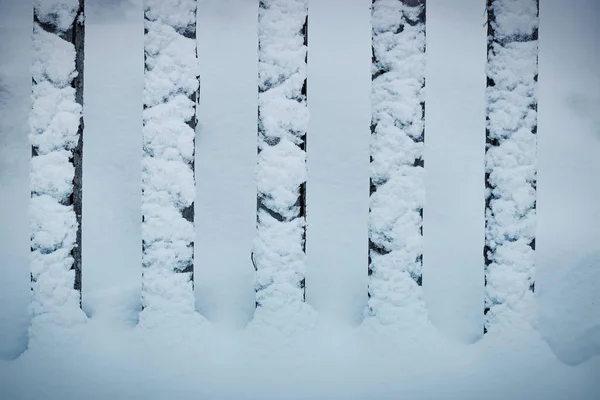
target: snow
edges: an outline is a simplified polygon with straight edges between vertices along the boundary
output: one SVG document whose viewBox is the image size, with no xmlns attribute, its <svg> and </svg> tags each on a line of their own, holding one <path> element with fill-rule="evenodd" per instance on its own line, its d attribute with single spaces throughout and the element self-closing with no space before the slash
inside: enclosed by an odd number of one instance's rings
<svg viewBox="0 0 600 400">
<path fill-rule="evenodd" d="M 31 147 L 28 138 L 28 113 L 31 106 L 31 73 L 28 67 L 31 63 L 32 3 L 25 1 L 17 2 L 1 0 L 0 5 L 0 44 L 0 219 L 0 306 L 0 358 L 16 358 L 27 347 L 27 330 L 29 321 L 27 309 L 31 300 L 29 270 L 30 234 L 27 220 L 30 194 L 29 181 Z"/>
<path fill-rule="evenodd" d="M 596 307 L 600 302 L 600 292 L 598 288 L 600 280 L 600 252 L 596 252 L 564 264 L 568 267 L 556 275 L 539 290 L 539 300 L 542 305 L 539 309 L 539 317 L 538 328 L 558 358 L 569 365 L 577 365 L 586 361 L 595 356 L 600 356 L 600 320 Z"/>
<path fill-rule="evenodd" d="M 261 2 L 258 12 L 258 100 L 259 120 L 258 147 L 259 151 L 256 174 L 259 203 L 257 221 L 257 233 L 253 246 L 252 254 L 257 272 L 255 276 L 256 301 L 260 313 L 277 313 L 288 318 L 299 310 L 311 311 L 304 305 L 304 291 L 301 285 L 305 275 L 304 232 L 306 219 L 300 213 L 300 185 L 306 181 L 306 152 L 301 148 L 309 117 L 302 88 L 306 77 L 306 48 L 302 31 L 307 15 L 307 0 L 269 0 Z"/>
<path fill-rule="evenodd" d="M 464 343 L 472 343 L 480 339 L 483 332 L 484 236 L 484 160 L 485 138 L 486 33 L 484 7 L 479 0 L 461 1 L 461 7 L 443 0 L 429 0 L 427 4 L 427 32 L 425 165 L 427 176 L 425 180 L 426 201 L 424 209 L 424 244 L 423 289 L 429 318 L 435 326 L 452 339 Z"/>
<path fill-rule="evenodd" d="M 68 31 L 71 27 L 79 8 L 79 4 L 80 0 L 34 0 L 34 6 L 36 10 L 36 16 L 41 23 L 50 24 L 62 32 Z"/>
<path fill-rule="evenodd" d="M 81 112 L 81 106 L 75 102 L 75 90 L 69 86 L 59 87 L 53 85 L 47 81 L 37 81 L 41 82 L 33 87 L 32 101 L 35 108 L 30 117 L 30 126 L 34 134 L 30 135 L 31 144 L 37 148 L 39 154 L 47 154 L 65 149 L 72 150 L 76 145 L 79 137 L 77 131 L 79 124 L 79 116 Z"/>
<path fill-rule="evenodd" d="M 308 105 L 311 116 L 308 133 L 307 150 L 308 175 L 307 188 L 307 271 L 306 301 L 319 312 L 320 319 L 329 321 L 332 325 L 350 326 L 359 324 L 363 318 L 367 299 L 368 255 L 369 163 L 369 126 L 371 117 L 370 98 L 370 48 L 371 38 L 369 1 L 314 1 L 310 2 L 308 26 L 309 38 L 308 71 Z"/>
<path fill-rule="evenodd" d="M 196 42 L 179 34 L 172 26 L 148 19 L 146 23 L 146 28 L 148 32 L 145 36 L 145 45 L 147 70 L 145 78 L 144 104 L 149 107 L 153 107 L 182 92 L 188 94 L 194 93 L 198 87 L 197 75 L 198 63 L 196 56 Z"/>
<path fill-rule="evenodd" d="M 538 27 L 538 20 L 536 16 L 538 12 L 536 3 L 540 0 L 494 0 L 491 6 L 495 16 L 495 20 L 492 24 L 492 28 L 495 30 L 496 38 L 503 43 L 523 37 L 531 35 Z"/>
<path fill-rule="evenodd" d="M 33 51 L 37 56 L 33 59 L 32 74 L 33 79 L 40 84 L 45 80 L 54 86 L 63 87 L 68 86 L 77 73 L 75 70 L 75 50 L 72 44 L 62 39 L 57 35 L 47 32 L 35 23 L 34 28 L 35 39 L 33 43 Z"/>
<path fill-rule="evenodd" d="M 215 326 L 193 330 L 171 329 L 164 332 L 133 329 L 92 319 L 86 328 L 77 331 L 79 337 L 58 349 L 47 348 L 25 353 L 19 360 L 10 363 L 0 362 L 0 380 L 5 398 L 34 399 L 42 397 L 104 399 L 109 398 L 157 399 L 173 397 L 184 399 L 200 398 L 221 399 L 307 399 L 359 399 L 369 397 L 377 399 L 417 398 L 422 399 L 448 398 L 453 399 L 486 397 L 492 399 L 528 397 L 538 399 L 589 399 L 600 393 L 600 388 L 595 378 L 599 364 L 597 358 L 575 368 L 557 363 L 548 348 L 532 333 L 511 337 L 512 342 L 494 339 L 491 333 L 483 342 L 469 346 L 450 344 L 432 330 L 420 330 L 417 337 L 390 331 L 386 334 L 366 329 L 350 329 L 338 330 L 322 327 L 294 337 L 295 347 L 279 342 L 273 334 L 261 337 L 248 330 L 239 332 L 220 329 Z"/>
<path fill-rule="evenodd" d="M 504 330 L 492 330 L 476 343 L 468 344 L 447 340 L 450 325 L 465 326 L 463 339 L 476 331 L 481 338 L 483 293 L 483 159 L 485 120 L 485 36 L 481 2 L 454 4 L 443 1 L 428 1 L 427 126 L 424 290 L 433 326 L 427 321 L 411 326 L 385 326 L 370 318 L 358 327 L 341 326 L 322 309 L 317 324 L 312 313 L 257 314 L 244 330 L 174 315 L 157 314 L 152 330 L 138 324 L 140 273 L 140 180 L 143 65 L 142 6 L 102 0 L 86 4 L 86 10 L 103 10 L 88 18 L 86 69 L 86 156 L 84 224 L 93 224 L 85 234 L 83 297 L 91 316 L 87 323 L 56 331 L 51 322 L 37 317 L 27 350 L 15 361 L 0 360 L 0 390 L 4 399 L 76 398 L 97 399 L 338 399 L 460 399 L 471 398 L 592 399 L 600 397 L 597 320 L 599 211 L 597 178 L 600 146 L 594 104 L 598 104 L 597 47 L 592 47 L 598 33 L 598 2 L 544 1 L 540 19 L 539 170 L 536 298 L 538 305 L 538 324 L 517 323 Z M 29 302 L 28 168 L 30 155 L 26 126 L 31 90 L 27 44 L 31 39 L 31 9 L 0 1 L 0 33 L 4 39 L 0 45 L 0 103 L 0 151 L 0 357 L 16 357 L 26 344 L 25 304 Z M 251 97 L 256 101 L 256 79 L 252 84 L 249 70 L 256 70 L 256 59 L 232 49 L 227 60 L 248 75 L 237 77 L 217 95 L 221 82 L 214 82 L 199 110 L 207 117 L 199 132 L 225 132 L 207 129 L 225 116 L 249 128 L 243 147 L 232 137 L 227 149 L 202 154 L 223 181 L 240 172 L 230 186 L 232 195 L 246 198 L 251 215 L 239 220 L 240 230 L 254 222 L 256 131 L 250 118 Z M 369 52 L 369 4 L 336 11 L 340 19 L 330 18 L 336 2 L 311 3 L 315 24 L 311 41 L 349 40 L 341 52 Z M 218 18 L 207 11 L 209 6 L 233 26 L 246 28 L 226 30 L 240 42 L 251 41 L 250 26 L 257 4 L 246 0 L 203 0 L 200 10 L 211 20 Z M 364 120 L 370 120 L 368 55 L 360 64 L 364 106 Z M 252 245 L 248 231 L 219 248 L 240 255 Z M 220 287 L 252 284 L 227 265 L 232 274 L 222 271 Z M 218 319 L 235 318 L 232 309 L 218 308 L 210 301 L 200 301 L 207 313 Z M 322 55 L 309 63 L 309 75 L 328 76 L 322 69 L 333 64 Z M 351 154 L 357 146 L 368 155 L 368 126 L 364 143 L 335 141 Z M 362 201 L 368 210 L 368 160 L 364 157 Z M 331 26 L 333 20 L 356 29 L 342 40 Z M 311 96 L 322 85 L 309 80 L 309 106 L 315 119 Z M 366 297 L 366 263 L 361 261 L 362 297 Z M 339 229 L 339 235 L 359 242 L 353 232 Z M 217 203 L 227 182 L 222 182 L 213 194 Z M 350 275 L 339 274 L 339 283 L 354 284 Z M 434 318 L 447 310 L 445 325 Z M 317 283 L 307 275 L 307 291 Z M 223 36 L 209 35 L 218 47 Z M 212 267 L 196 258 L 199 269 Z M 211 98 L 216 103 L 212 112 L 206 103 Z M 236 85 L 240 102 L 230 94 Z M 204 74 L 216 68 L 216 58 Z M 242 193 L 242 181 L 252 189 Z M 118 39 L 125 49 L 111 46 Z M 216 146 L 216 133 L 207 141 Z M 337 101 L 355 109 L 356 103 Z M 232 131 L 235 122 L 222 123 Z M 340 80 L 356 72 L 344 71 Z M 360 243 L 366 247 L 366 230 Z M 318 290 L 332 290 L 325 283 Z"/>
<path fill-rule="evenodd" d="M 201 56 L 202 87 L 198 112 L 198 137 L 196 143 L 196 172 L 197 176 L 196 217 L 201 223 L 196 224 L 195 261 L 195 292 L 198 310 L 212 322 L 240 329 L 251 320 L 255 310 L 254 269 L 250 257 L 256 232 L 256 165 L 258 88 L 257 90 L 258 3 L 244 0 L 217 1 L 203 0 L 198 2 L 198 51 Z"/>
<path fill-rule="evenodd" d="M 591 0 L 578 2 L 576 6 L 559 2 L 552 2 L 540 7 L 539 73 L 538 156 L 538 201 L 537 206 L 538 228 L 536 242 L 536 280 L 535 295 L 538 307 L 538 329 L 550 345 L 558 359 L 571 365 L 583 363 L 589 359 L 598 359 L 598 329 L 600 318 L 597 308 L 600 285 L 598 261 L 600 226 L 597 222 L 600 218 L 597 178 L 600 173 L 600 132 L 597 125 L 600 87 L 600 76 L 597 68 L 600 52 L 596 38 L 600 37 L 600 27 L 596 22 L 600 4 Z"/>
<path fill-rule="evenodd" d="M 158 2 L 149 0 L 144 5 L 145 19 L 144 52 L 145 66 L 143 100 L 144 104 L 142 137 L 144 153 L 142 159 L 142 237 L 143 245 L 142 302 L 143 310 L 140 316 L 140 325 L 153 326 L 161 320 L 195 319 L 195 300 L 193 290 L 193 273 L 189 270 L 193 265 L 193 246 L 195 235 L 193 219 L 186 218 L 185 210 L 193 206 L 196 191 L 193 160 L 194 130 L 187 124 L 196 120 L 196 94 L 199 87 L 196 42 L 181 33 L 195 32 L 196 3 L 192 1 Z"/>
<path fill-rule="evenodd" d="M 52 197 L 62 202 L 66 201 L 73 189 L 72 177 L 74 174 L 74 167 L 69 161 L 72 152 L 65 150 L 61 150 L 38 156 L 31 160 L 31 189 L 33 194 L 41 194 L 48 193 Z"/>
<path fill-rule="evenodd" d="M 182 35 L 187 31 L 195 31 L 196 27 L 196 0 L 144 0 L 144 10 L 146 18 L 151 21 L 156 21 L 160 24 L 159 30 L 172 28 L 176 30 Z M 182 48 L 180 55 L 189 58 L 189 54 L 184 55 Z M 166 37 L 162 40 L 168 40 Z"/>
<path fill-rule="evenodd" d="M 538 42 L 533 36 L 538 20 L 535 0 L 521 1 L 504 0 L 493 3 L 492 7 L 496 20 L 491 26 L 499 32 L 497 41 L 488 38 L 491 44 L 489 52 L 487 74 L 495 85 L 487 88 L 488 139 L 495 143 L 486 145 L 485 170 L 489 177 L 487 181 L 490 186 L 486 191 L 486 198 L 490 198 L 489 207 L 486 211 L 486 236 L 487 256 L 490 262 L 486 269 L 485 307 L 490 309 L 486 316 L 485 326 L 489 330 L 503 324 L 502 314 L 516 312 L 527 318 L 533 306 L 530 288 L 534 283 L 534 249 L 530 245 L 535 238 L 536 224 L 536 186 L 537 111 L 536 88 Z"/>
<path fill-rule="evenodd" d="M 85 312 L 92 318 L 113 318 L 119 321 L 137 322 L 140 305 L 141 278 L 141 201 L 142 117 L 144 78 L 143 45 L 144 41 L 143 12 L 141 1 L 134 5 L 124 1 L 109 3 L 105 0 L 86 2 L 85 72 L 85 125 L 83 173 L 84 198 L 82 235 L 85 241 L 82 251 L 82 261 L 85 266 L 82 281 L 82 301 Z"/>
<path fill-rule="evenodd" d="M 424 100 L 425 68 L 425 23 L 419 20 L 420 13 L 424 11 L 424 5 L 410 7 L 398 1 L 379 0 L 373 3 L 372 19 L 373 53 L 376 61 L 372 67 L 373 82 L 371 95 L 373 132 L 371 138 L 371 180 L 376 189 L 370 196 L 370 240 L 376 248 L 369 250 L 371 260 L 369 286 L 369 314 L 377 318 L 383 323 L 401 322 L 407 324 L 413 323 L 407 316 L 413 314 L 418 318 L 424 318 L 426 314 L 421 290 L 423 247 L 421 228 L 423 224 L 422 213 L 425 199 L 424 184 L 424 168 L 417 163 L 424 160 L 424 122 L 421 104 Z"/>
<path fill-rule="evenodd" d="M 78 131 L 82 108 L 75 100 L 75 89 L 71 87 L 71 82 L 77 75 L 75 68 L 75 46 L 56 35 L 45 31 L 34 22 L 32 72 L 33 76 L 32 107 L 29 119 L 30 127 L 30 142 L 36 153 L 31 159 L 30 188 L 32 196 L 29 205 L 29 212 L 31 240 L 31 261 L 32 297 L 30 309 L 33 320 L 29 331 L 32 336 L 39 335 L 39 330 L 50 324 L 67 329 L 86 320 L 80 309 L 80 293 L 74 289 L 75 271 L 71 269 L 74 262 L 71 253 L 75 246 L 78 224 L 73 206 L 68 200 L 73 191 L 74 167 L 72 163 L 72 152 L 79 140 Z M 72 3 L 68 2 L 52 2 L 52 7 L 36 9 L 36 14 L 42 23 L 48 19 L 47 15 L 58 12 L 57 27 L 62 30 L 69 29 L 64 20 L 65 15 L 71 17 L 71 25 L 74 19 L 74 11 L 70 15 Z"/>
</svg>

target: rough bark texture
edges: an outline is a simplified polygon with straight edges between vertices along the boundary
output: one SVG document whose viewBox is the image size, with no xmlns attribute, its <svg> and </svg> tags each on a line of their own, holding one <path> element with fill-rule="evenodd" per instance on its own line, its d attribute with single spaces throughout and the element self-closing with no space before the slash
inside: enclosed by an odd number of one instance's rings
<svg viewBox="0 0 600 400">
<path fill-rule="evenodd" d="M 82 282 L 82 236 L 83 178 L 83 161 L 84 119 L 82 114 L 78 131 L 79 135 L 79 140 L 77 146 L 73 152 L 73 162 L 75 167 L 73 204 L 77 219 L 78 225 L 76 246 L 73 250 L 75 277 L 75 289 L 81 292 Z M 83 99 L 84 95 L 84 53 L 85 31 L 85 25 L 83 21 L 74 23 L 72 40 L 75 46 L 76 54 L 76 69 L 78 74 L 73 83 L 76 90 L 76 102 L 83 107 L 84 103 Z M 80 17 L 84 18 L 84 0 L 80 0 L 80 4 L 76 19 L 78 22 Z M 80 307 L 81 305 L 81 296 L 80 298 Z"/>
</svg>

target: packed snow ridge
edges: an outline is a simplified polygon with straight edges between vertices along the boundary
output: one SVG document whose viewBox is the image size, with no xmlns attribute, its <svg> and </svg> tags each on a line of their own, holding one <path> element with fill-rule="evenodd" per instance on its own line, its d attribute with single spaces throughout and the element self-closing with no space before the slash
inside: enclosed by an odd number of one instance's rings
<svg viewBox="0 0 600 400">
<path fill-rule="evenodd" d="M 197 93 L 199 88 L 199 72 L 195 40 L 196 18 L 196 0 L 146 0 L 144 4 L 145 10 L 145 72 L 143 125 L 142 192 L 142 235 L 143 245 L 142 310 L 139 321 L 143 325 L 154 326 L 158 320 L 176 320 L 181 317 L 188 317 L 195 312 L 193 288 L 193 257 L 194 247 L 193 203 L 195 198 L 194 147 Z"/>
<path fill-rule="evenodd" d="M 387 324 L 407 319 L 406 313 L 425 316 L 421 287 L 423 243 L 422 235 L 424 192 L 424 118 L 422 104 L 424 100 L 425 68 L 425 34 L 424 5 L 410 7 L 397 0 L 377 0 L 373 3 L 372 22 L 373 61 L 372 68 L 372 107 L 370 223 L 369 314 L 375 316 L 383 323 Z"/>
<path fill-rule="evenodd" d="M 486 198 L 489 204 L 486 208 L 486 255 L 487 259 L 485 300 L 486 314 L 485 325 L 488 330 L 496 325 L 502 326 L 501 315 L 506 312 L 515 312 L 519 315 L 532 315 L 529 309 L 532 305 L 534 282 L 534 259 L 536 216 L 536 157 L 537 103 L 536 97 L 538 44 L 537 40 L 538 16 L 536 0 L 496 0 L 491 3 L 492 18 L 490 22 L 493 33 L 488 39 L 487 140 L 485 160 L 486 180 Z"/>
<path fill-rule="evenodd" d="M 32 318 L 30 334 L 35 337 L 37 329 L 48 329 L 48 325 L 59 327 L 69 327 L 86 320 L 80 308 L 80 293 L 74 287 L 75 282 L 74 259 L 72 253 L 75 247 L 79 226 L 72 201 L 74 175 L 73 152 L 80 140 L 79 130 L 82 107 L 76 101 L 76 89 L 71 86 L 78 74 L 75 63 L 76 53 L 74 45 L 59 36 L 74 25 L 79 4 L 78 0 L 70 1 L 37 1 L 34 10 L 36 19 L 48 24 L 47 31 L 35 21 L 33 30 L 32 95 L 32 107 L 29 119 L 30 131 L 29 137 L 32 148 L 30 179 L 31 200 L 29 207 L 30 216 L 32 300 L 30 307 Z"/>
<path fill-rule="evenodd" d="M 305 217 L 302 209 L 301 186 L 306 180 L 306 157 L 304 142 L 309 117 L 304 87 L 307 74 L 305 35 L 304 29 L 307 18 L 308 0 L 261 0 L 259 11 L 259 121 L 257 183 L 258 195 L 257 236 L 254 242 L 253 251 L 256 273 L 255 283 L 257 307 L 265 311 L 298 310 L 305 308 L 303 286 L 305 274 Z"/>
</svg>

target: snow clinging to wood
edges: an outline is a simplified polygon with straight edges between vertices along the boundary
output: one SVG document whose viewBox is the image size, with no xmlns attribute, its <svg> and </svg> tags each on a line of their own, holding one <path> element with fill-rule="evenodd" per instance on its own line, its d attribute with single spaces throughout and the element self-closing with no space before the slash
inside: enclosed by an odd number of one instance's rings
<svg viewBox="0 0 600 400">
<path fill-rule="evenodd" d="M 536 213 L 537 97 L 536 99 L 538 48 L 537 34 L 538 16 L 536 0 L 493 0 L 488 3 L 489 25 L 488 50 L 487 125 L 485 165 L 486 179 L 486 220 L 485 329 L 489 330 L 508 321 L 500 317 L 503 313 L 512 311 L 524 316 L 531 315 L 534 284 L 534 265 Z"/>
<path fill-rule="evenodd" d="M 377 0 L 373 3 L 372 16 L 373 60 L 372 69 L 371 178 L 369 268 L 369 314 L 375 316 L 384 324 L 396 322 L 402 319 L 406 322 L 406 312 L 424 316 L 421 285 L 422 277 L 422 214 L 424 199 L 424 127 L 425 37 L 424 4 L 410 7 L 398 0 Z"/>
<path fill-rule="evenodd" d="M 291 1 L 198 0 L 198 32 L 203 98 L 197 105 L 194 45 L 194 19 L 185 1 L 95 0 L 80 0 L 76 28 L 57 28 L 58 13 L 32 17 L 32 1 L 0 0 L 0 145 L 0 390 L 2 399 L 328 399 L 547 399 L 600 399 L 600 313 L 599 201 L 600 145 L 594 111 L 600 91 L 597 69 L 600 1 L 543 0 L 540 18 L 539 85 L 529 42 L 537 41 L 537 1 L 490 1 L 490 63 L 486 80 L 486 17 L 481 0 L 427 0 L 427 69 L 414 51 L 395 57 L 402 48 L 396 36 L 413 30 L 420 22 L 398 23 L 398 4 L 419 5 L 421 0 L 377 1 L 385 11 L 373 22 L 370 0 L 306 0 L 301 8 Z M 422 288 L 413 256 L 383 265 L 368 263 L 369 233 L 375 234 L 385 256 L 417 251 L 403 239 L 423 237 Z M 411 128 L 418 119 L 417 86 L 403 86 L 426 76 L 426 146 L 423 158 L 417 158 L 424 138 Z M 260 22 L 271 28 L 261 42 L 275 54 L 261 59 L 269 85 L 257 80 L 259 7 L 278 11 Z M 369 282 L 383 282 L 374 296 L 376 315 L 360 318 L 367 305 Z M 427 175 L 398 186 L 398 170 L 427 168 Z M 305 136 L 298 128 L 305 112 L 283 112 L 306 102 L 311 115 Z M 416 210 L 404 207 L 409 203 L 424 209 L 424 231 L 417 234 Z M 537 136 L 539 157 L 533 158 L 524 126 Z M 84 213 L 81 217 L 81 155 L 85 153 Z M 305 68 L 308 76 L 293 87 L 284 79 Z M 86 41 L 85 105 L 83 109 L 83 22 Z M 378 213 L 377 231 L 369 232 L 369 207 Z M 262 115 L 257 148 L 257 104 L 271 111 Z M 257 182 L 264 200 L 257 225 Z M 412 198 L 425 182 L 426 203 Z M 529 208 L 535 208 L 536 232 L 530 231 Z M 254 274 L 268 284 L 255 293 Z M 538 125 L 529 123 L 539 98 Z M 378 177 L 376 191 L 369 193 L 369 178 Z M 285 87 L 273 100 L 261 95 Z M 144 199 L 141 195 L 142 152 L 144 160 Z M 484 315 L 484 295 L 494 302 Z M 194 144 L 195 106 L 200 110 Z M 489 195 L 486 233 L 484 195 Z M 60 7 L 60 2 L 39 0 L 45 6 Z M 375 88 L 385 95 L 373 105 Z M 79 282 L 86 315 L 79 308 Z M 373 61 L 371 45 L 381 50 Z M 380 117 L 372 135 L 369 123 Z M 83 270 L 77 253 L 83 248 Z M 535 190 L 533 204 L 527 184 Z"/>
<path fill-rule="evenodd" d="M 143 245 L 142 312 L 139 319 L 142 325 L 153 326 L 160 320 L 177 319 L 184 316 L 190 319 L 195 312 L 193 288 L 193 276 L 194 230 L 193 207 L 195 195 L 194 146 L 197 92 L 199 88 L 195 33 L 196 1 L 170 1 L 146 0 L 144 4 L 145 18 L 145 73 L 143 124 L 142 191 L 142 239 Z"/>
<path fill-rule="evenodd" d="M 85 317 L 80 308 L 80 294 L 76 287 L 76 275 L 73 252 L 77 244 L 78 223 L 73 202 L 75 167 L 73 162 L 74 152 L 80 139 L 79 129 L 82 107 L 76 100 L 76 89 L 71 86 L 78 74 L 75 61 L 76 55 L 74 44 L 61 38 L 60 34 L 74 26 L 79 1 L 36 2 L 34 13 L 36 20 L 53 25 L 43 27 L 35 21 L 33 26 L 32 95 L 32 108 L 29 118 L 30 132 L 29 137 L 32 148 L 30 179 L 31 200 L 30 209 L 32 302 L 30 308 L 32 315 L 32 333 L 43 325 L 49 323 L 65 327 L 84 321 Z"/>
<path fill-rule="evenodd" d="M 60 32 L 65 32 L 71 28 L 80 5 L 80 0 L 34 0 L 34 7 L 36 11 L 35 16 L 37 17 L 38 21 L 44 24 L 50 24 Z"/>
</svg>

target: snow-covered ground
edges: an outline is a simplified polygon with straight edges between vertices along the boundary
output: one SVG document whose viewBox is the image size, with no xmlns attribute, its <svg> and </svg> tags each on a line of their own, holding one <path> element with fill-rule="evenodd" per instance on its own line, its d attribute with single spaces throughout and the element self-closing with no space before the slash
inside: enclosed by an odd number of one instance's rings
<svg viewBox="0 0 600 400">
<path fill-rule="evenodd" d="M 478 339 L 483 318 L 483 181 L 485 58 L 484 4 L 473 0 L 453 9 L 446 0 L 428 0 L 428 35 L 426 164 L 425 259 L 423 281 L 430 320 L 402 329 L 370 323 L 352 327 L 327 323 L 334 308 L 329 285 L 315 283 L 315 296 L 332 305 L 313 329 L 282 334 L 267 330 L 256 319 L 242 330 L 210 321 L 191 327 L 147 329 L 133 326 L 140 303 L 140 177 L 143 73 L 143 15 L 140 1 L 87 1 L 86 128 L 89 135 L 84 186 L 84 253 L 83 301 L 90 319 L 59 337 L 38 335 L 29 342 L 29 350 L 13 361 L 27 345 L 27 305 L 29 301 L 29 248 L 27 216 L 30 153 L 27 122 L 31 94 L 30 77 L 31 3 L 0 0 L 0 381 L 0 398 L 5 399 L 332 399 L 470 399 L 592 399 L 600 397 L 600 349 L 599 286 L 600 192 L 596 178 L 600 170 L 598 46 L 600 6 L 595 0 L 540 0 L 538 216 L 536 291 L 539 312 L 536 326 L 521 325 L 500 333 L 491 332 L 472 344 L 459 343 Z M 256 102 L 256 53 L 245 48 L 223 55 L 226 45 L 255 46 L 255 0 L 199 0 L 198 32 L 214 40 L 198 39 L 201 72 L 218 82 L 230 70 L 236 74 L 231 86 L 208 83 L 200 104 L 198 136 L 198 174 L 223 172 L 222 180 L 198 177 L 197 220 L 199 236 L 210 234 L 211 225 L 239 229 L 226 245 L 226 230 L 214 232 L 215 253 L 205 256 L 196 250 L 197 288 L 215 283 L 214 293 L 197 294 L 198 309 L 213 321 L 230 321 L 239 326 L 250 318 L 253 304 L 248 269 L 254 219 L 256 132 L 253 126 Z M 345 45 L 339 56 L 359 55 L 358 37 L 369 55 L 368 1 L 358 0 L 337 15 L 331 7 L 347 3 L 312 0 L 315 34 L 308 39 Z M 315 151 L 314 170 L 308 153 L 308 177 L 351 179 L 365 173 L 364 193 L 355 186 L 340 193 L 358 197 L 350 201 L 368 205 L 368 158 L 349 161 L 348 176 L 324 162 L 337 132 L 312 144 L 308 131 L 308 148 Z M 328 256 L 326 271 L 314 271 L 308 247 L 307 290 L 311 276 L 334 279 L 333 270 L 339 271 L 338 288 L 366 287 L 366 236 L 338 221 L 331 227 L 315 221 L 315 230 L 336 234 L 331 243 L 339 249 L 344 241 L 365 247 L 363 282 L 354 281 L 354 266 L 346 272 Z M 335 89 L 348 96 L 352 88 L 337 88 L 336 81 L 327 81 L 328 71 L 312 70 L 337 66 L 341 59 L 328 60 L 317 52 L 308 76 L 321 77 L 323 87 L 308 90 L 311 109 L 311 92 L 326 106 Z M 366 100 L 348 99 L 348 108 L 365 111 L 367 125 L 370 118 L 368 60 L 339 74 L 358 77 L 363 68 Z M 337 151 L 368 155 L 368 130 L 364 143 L 336 139 Z M 331 111 L 310 109 L 324 123 L 333 124 L 342 112 L 334 106 Z M 332 204 L 342 203 L 335 192 L 321 183 L 321 208 L 327 206 L 324 193 L 330 193 Z M 211 205 L 224 214 L 232 206 L 240 219 L 206 211 L 201 204 Z M 353 30 L 346 35 L 326 31 L 326 21 L 336 15 L 331 26 Z M 222 31 L 212 24 L 220 19 L 233 29 Z M 217 257 L 217 251 L 231 252 L 227 262 Z M 217 203 L 218 198 L 232 191 L 234 198 Z M 216 150 L 200 150 L 203 141 Z M 229 118 L 223 125 L 216 122 L 224 114 Z M 310 232 L 311 204 L 307 211 Z M 355 218 L 334 210 L 342 218 Z M 211 99 L 216 105 L 203 107 Z"/>
<path fill-rule="evenodd" d="M 600 3 L 593 0 L 581 0 L 569 5 L 553 0 L 540 4 L 538 143 L 538 216 L 536 289 L 539 311 L 539 329 L 561 360 L 570 363 L 578 363 L 600 354 L 600 314 L 597 309 L 600 299 L 600 208 L 599 196 L 600 152 L 600 74 L 598 66 L 600 59 L 600 26 L 597 22 L 600 12 Z"/>
<path fill-rule="evenodd" d="M 240 326 L 251 320 L 254 310 L 254 270 L 250 257 L 256 226 L 256 209 L 257 87 L 257 21 L 258 3 L 253 1 L 221 2 L 210 0 L 200 0 L 197 26 L 200 61 L 201 87 L 196 144 L 196 176 L 197 182 L 195 264 L 195 288 L 198 310 L 211 321 Z"/>
<path fill-rule="evenodd" d="M 369 0 L 312 0 L 309 5 L 308 31 L 309 37 L 308 68 L 308 107 L 311 115 L 307 143 L 307 302 L 315 307 L 326 319 L 348 324 L 360 323 L 366 305 L 368 246 L 369 168 L 369 145 L 371 113 L 370 104 L 370 52 L 371 38 Z"/>
<path fill-rule="evenodd" d="M 29 69 L 32 58 L 31 36 L 33 27 L 32 18 L 32 1 L 15 2 L 8 0 L 1 0 L 0 5 L 0 55 L 0 137 L 0 286 L 0 353 L 0 357 L 17 357 L 20 352 L 26 348 L 28 320 L 27 308 L 30 302 L 29 259 L 29 239 L 28 204 L 30 195 L 29 186 L 29 159 L 31 152 L 28 136 L 29 131 L 28 118 L 31 101 L 31 73 Z"/>
<path fill-rule="evenodd" d="M 89 1 L 86 5 L 85 80 L 85 104 L 84 169 L 83 196 L 85 204 L 95 204 L 83 207 L 83 235 L 85 242 L 83 249 L 83 262 L 86 270 L 82 280 L 82 296 L 83 308 L 89 316 L 136 320 L 140 301 L 141 251 L 141 153 L 142 96 L 123 96 L 123 93 L 141 93 L 144 85 L 143 68 L 143 20 L 138 16 L 142 11 L 141 4 L 133 7 L 123 2 L 105 6 L 99 1 Z M 121 305 L 132 300 L 138 304 L 133 312 L 120 313 L 125 309 Z"/>
<path fill-rule="evenodd" d="M 429 0 L 427 4 L 427 36 L 425 156 L 426 175 L 425 180 L 426 198 L 424 210 L 424 258 L 423 287 L 430 320 L 440 329 L 459 341 L 472 342 L 480 338 L 483 331 L 483 269 L 484 189 L 483 160 L 485 141 L 485 88 L 486 36 L 484 4 L 477 0 L 463 0 L 459 8 L 453 3 L 442 0 Z"/>
</svg>

